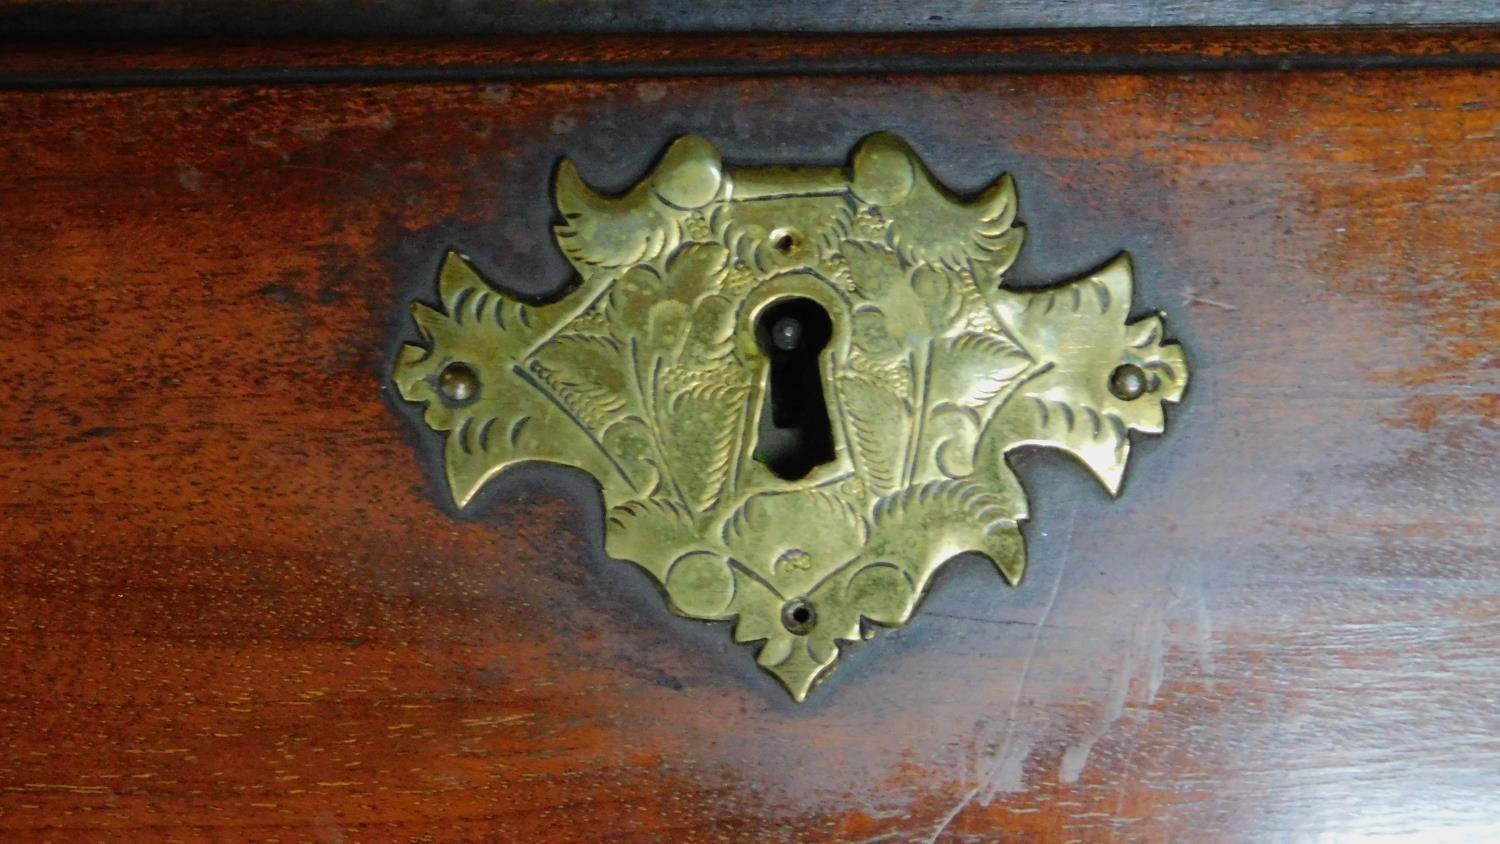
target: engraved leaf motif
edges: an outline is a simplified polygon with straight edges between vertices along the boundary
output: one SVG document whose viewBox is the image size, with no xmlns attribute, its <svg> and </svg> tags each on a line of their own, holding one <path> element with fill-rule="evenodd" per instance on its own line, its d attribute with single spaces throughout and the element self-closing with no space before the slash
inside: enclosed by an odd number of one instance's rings
<svg viewBox="0 0 1500 844">
<path fill-rule="evenodd" d="M 418 303 L 411 310 L 423 343 L 404 345 L 391 377 L 407 402 L 425 405 L 423 417 L 430 428 L 445 433 L 444 463 L 449 489 L 456 505 L 463 508 L 489 479 L 513 464 L 527 460 L 548 460 L 581 468 L 597 476 L 606 487 L 628 482 L 614 463 L 562 409 L 538 392 L 517 364 L 540 335 L 576 314 L 583 306 L 574 301 L 534 307 L 515 301 L 488 285 L 458 252 L 448 254 L 439 273 L 442 310 Z M 474 375 L 476 394 L 461 399 L 442 391 L 443 374 L 454 366 L 464 366 Z"/>
<path fill-rule="evenodd" d="M 955 272 L 924 265 L 913 269 L 909 285 L 921 304 L 926 317 L 925 324 L 919 330 L 919 337 L 935 337 L 942 336 L 953 329 L 964 306 L 963 283 Z"/>
<path fill-rule="evenodd" d="M 650 572 L 663 582 L 672 556 L 661 553 L 663 548 L 680 549 L 684 552 L 702 547 L 701 535 L 691 513 L 676 503 L 663 498 L 654 497 L 641 500 L 630 500 L 612 508 L 606 513 L 606 552 L 612 557 L 633 562 Z"/>
<path fill-rule="evenodd" d="M 753 201 L 719 204 L 713 210 L 708 221 L 717 242 L 724 245 L 736 260 L 760 275 L 804 267 L 819 253 L 831 251 L 850 231 L 855 211 L 846 195 L 784 197 L 774 201 Z"/>
<path fill-rule="evenodd" d="M 1114 496 L 1119 493 L 1129 452 L 1129 430 L 1160 433 L 1164 425 L 1163 404 L 1180 400 L 1187 382 L 1187 367 L 1180 346 L 1161 343 L 1161 317 L 1153 316 L 1132 325 L 1125 324 L 1134 283 L 1129 258 L 1123 255 L 1080 280 L 1039 291 L 997 291 L 992 302 L 1028 348 L 1047 350 L 1040 370 L 999 413 L 986 439 L 1004 441 L 1006 450 L 1028 445 L 1059 448 L 1078 458 Z M 1137 366 L 1147 373 L 1147 391 L 1136 398 L 1123 398 L 1110 391 L 1112 372 L 1124 365 Z"/>
<path fill-rule="evenodd" d="M 651 260 L 674 248 L 681 239 L 681 225 L 675 212 L 658 202 L 648 187 L 641 186 L 622 197 L 606 197 L 595 193 L 583 183 L 571 161 L 564 161 L 558 171 L 555 190 L 557 204 L 565 222 L 555 228 L 558 243 L 566 256 L 584 273 L 599 268 L 620 268 Z"/>
<path fill-rule="evenodd" d="M 1034 362 L 1025 349 L 1000 334 L 969 332 L 951 338 L 937 346 L 932 369 L 932 395 L 964 407 L 981 407 L 994 399 Z"/>
<path fill-rule="evenodd" d="M 786 595 L 799 594 L 831 570 L 853 558 L 865 539 L 868 530 L 865 520 L 846 499 L 818 490 L 807 490 L 796 493 L 763 493 L 752 496 L 724 523 L 723 540 L 732 557 Z M 800 551 L 813 566 L 788 565 L 787 551 Z"/>
<path fill-rule="evenodd" d="M 960 201 L 939 185 L 909 145 L 893 135 L 882 133 L 868 137 L 854 153 L 852 190 L 858 198 L 874 206 L 889 223 L 889 243 L 908 264 L 930 263 L 951 269 L 961 269 L 971 260 L 1009 263 L 1019 248 L 1019 236 L 1011 233 L 1016 210 L 1015 182 L 1006 174 L 971 201 Z"/>
<path fill-rule="evenodd" d="M 620 197 L 598 195 L 582 181 L 572 160 L 565 160 L 558 169 L 554 188 L 557 206 L 565 222 L 554 229 L 560 248 L 586 278 L 596 269 L 617 269 L 652 261 L 673 251 L 685 238 L 684 226 L 689 211 L 707 204 L 719 193 L 724 174 L 717 150 L 705 139 L 688 136 L 673 143 L 651 175 Z"/>
<path fill-rule="evenodd" d="M 742 432 L 742 424 L 749 392 L 748 385 L 706 382 L 695 384 L 672 397 L 665 425 L 669 449 L 682 470 L 674 472 L 691 506 L 700 511 L 707 511 L 717 504 L 727 482 Z"/>
<path fill-rule="evenodd" d="M 1072 454 L 1091 470 L 1111 494 L 1117 494 L 1121 483 L 1129 449 L 1127 428 L 1119 416 L 1084 402 L 1057 397 L 1055 390 L 1028 393 L 1007 407 L 997 422 L 1005 430 L 1013 448 L 1020 445 L 1041 445 L 1061 449 Z"/>
<path fill-rule="evenodd" d="M 661 302 L 664 283 L 659 272 L 650 266 L 635 266 L 628 270 L 610 287 L 604 313 L 612 334 L 623 347 L 639 337 L 641 328 L 650 324 L 652 309 Z"/>
<path fill-rule="evenodd" d="M 523 349 L 557 322 L 560 313 L 558 308 L 531 303 L 495 289 L 473 268 L 467 257 L 456 251 L 449 251 L 445 257 L 439 272 L 439 292 L 441 309 L 434 309 L 418 304 L 413 306 L 413 316 L 425 338 L 430 340 L 434 333 L 447 329 L 445 322 L 470 326 L 477 332 L 485 330 L 491 322 L 508 350 Z"/>
<path fill-rule="evenodd" d="M 908 574 L 918 595 L 934 571 L 951 557 L 970 551 L 987 555 L 1011 584 L 1018 583 L 1025 566 L 1025 553 L 1017 523 L 1017 514 L 1004 496 L 973 481 L 949 479 L 909 487 L 876 503 L 870 540 L 861 559 L 894 563 Z"/>
<path fill-rule="evenodd" d="M 618 468 L 618 473 L 632 481 L 633 495 L 650 497 L 661 493 L 666 483 L 649 426 L 640 416 L 628 415 L 611 422 L 599 435 L 598 441 L 603 452 L 609 455 Z M 625 500 L 625 495 L 614 496 L 611 485 L 604 485 L 606 505 Z"/>
<path fill-rule="evenodd" d="M 611 338 L 582 334 L 562 334 L 538 350 L 531 366 L 532 372 L 545 384 L 586 424 L 597 431 L 603 429 L 614 415 L 627 407 L 631 395 L 629 377 L 624 365 L 618 342 Z"/>
<path fill-rule="evenodd" d="M 849 275 L 855 293 L 867 300 L 878 300 L 887 290 L 906 283 L 907 273 L 895 252 L 887 247 L 856 241 L 848 241 L 841 246 L 841 253 L 849 266 Z"/>
<path fill-rule="evenodd" d="M 666 267 L 665 282 L 661 291 L 670 300 L 694 307 L 701 298 L 717 293 L 720 288 L 720 284 L 729 256 L 728 250 L 717 244 L 689 244 L 671 256 Z"/>
<path fill-rule="evenodd" d="M 717 503 L 729 478 L 731 465 L 742 436 L 750 392 L 750 370 L 731 363 L 736 303 L 716 292 L 723 277 L 728 252 L 716 244 L 698 244 L 685 247 L 670 259 L 663 282 L 666 297 L 651 307 L 649 324 L 660 369 L 653 368 L 651 417 L 661 432 L 669 475 L 691 509 L 705 512 Z"/>
<path fill-rule="evenodd" d="M 901 478 L 903 456 L 906 452 L 910 427 L 911 409 L 903 397 L 893 393 L 885 383 L 861 374 L 852 374 L 840 379 L 839 385 L 855 466 L 867 488 L 874 494 L 883 495 L 894 490 Z"/>
<path fill-rule="evenodd" d="M 734 323 L 738 304 L 724 296 L 710 295 L 698 300 L 689 319 L 677 358 L 683 365 L 701 371 L 717 369 L 716 376 L 747 381 L 747 374 L 723 370 L 733 350 Z"/>
<path fill-rule="evenodd" d="M 796 493 L 759 494 L 751 497 L 725 524 L 723 538 L 736 567 L 736 597 L 731 610 L 739 616 L 734 639 L 739 642 L 765 641 L 757 655 L 757 663 L 775 675 L 800 702 L 838 655 L 837 641 L 858 639 L 859 613 L 845 610 L 838 600 L 827 600 L 835 582 L 841 583 L 851 557 L 866 541 L 867 521 L 843 498 L 816 489 Z M 794 632 L 779 620 L 788 599 L 804 595 L 816 609 L 816 623 L 806 634 Z"/>
<path fill-rule="evenodd" d="M 910 488 L 879 502 L 867 541 L 850 545 L 851 537 L 836 537 L 808 555 L 838 554 L 840 548 L 862 547 L 861 555 L 820 580 L 811 577 L 773 579 L 750 575 L 748 569 L 740 569 L 734 611 L 740 615 L 734 638 L 740 642 L 765 640 L 756 661 L 779 678 L 799 702 L 839 657 L 839 642 L 853 642 L 874 635 L 865 622 L 894 626 L 907 622 L 933 574 L 948 559 L 971 550 L 988 556 L 1010 583 L 1017 583 L 1024 569 L 1024 542 L 1003 498 L 974 483 L 949 480 Z M 787 597 L 801 595 L 817 612 L 815 628 L 805 634 L 795 634 L 775 621 Z M 769 545 L 764 542 L 745 556 L 764 557 L 800 541 L 795 539 Z M 827 519 L 838 514 L 814 510 L 822 524 L 863 524 L 863 520 Z M 787 505 L 800 505 L 792 496 L 780 496 Z"/>
</svg>

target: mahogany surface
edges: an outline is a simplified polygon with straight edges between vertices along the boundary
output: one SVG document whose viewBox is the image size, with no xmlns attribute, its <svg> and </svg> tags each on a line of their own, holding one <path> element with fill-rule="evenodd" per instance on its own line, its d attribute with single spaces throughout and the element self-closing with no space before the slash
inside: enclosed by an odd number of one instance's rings
<svg viewBox="0 0 1500 844">
<path fill-rule="evenodd" d="M 11 89 L 194 86 L 217 84 L 410 81 L 556 81 L 562 78 L 724 76 L 850 75 L 901 72 L 941 73 L 1082 71 L 1183 72 L 1225 70 L 1367 69 L 1500 66 L 1500 27 L 1429 27 L 1399 28 L 1266 27 L 1239 30 L 1220 27 L 1200 29 L 1058 30 L 925 34 L 833 33 L 787 37 L 759 32 L 697 35 L 580 33 L 509 37 L 465 35 L 436 38 L 355 39 L 334 37 L 267 40 L 243 37 L 135 41 L 118 39 L 70 42 L 15 39 L 0 49 L 0 87 Z"/>
<path fill-rule="evenodd" d="M 1067 73 L 1063 57 L 1050 72 L 172 86 L 0 91 L 0 352 L 7 376 L 0 385 L 0 834 L 9 839 L 558 840 L 1272 840 L 1417 832 L 1469 841 L 1500 835 L 1500 106 L 1500 70 L 1492 68 Z M 533 472 L 461 518 L 447 508 L 432 453 L 385 381 L 410 296 L 429 296 L 443 250 L 460 247 L 493 277 L 539 292 L 567 281 L 550 236 L 549 175 L 565 154 L 601 189 L 627 186 L 675 134 L 703 133 L 738 162 L 841 162 L 859 137 L 881 128 L 906 136 L 948 184 L 972 190 L 1005 169 L 1016 175 L 1029 242 L 1010 278 L 1019 285 L 1064 280 L 1129 249 L 1136 261 L 1140 309 L 1162 308 L 1193 359 L 1194 381 L 1162 440 L 1143 440 L 1116 502 L 1063 459 L 1035 453 L 1019 461 L 1033 501 L 1028 576 L 1013 590 L 977 559 L 950 565 L 909 627 L 855 648 L 806 705 L 795 705 L 723 628 L 671 617 L 644 574 L 602 556 L 597 495 L 579 476 Z"/>
</svg>

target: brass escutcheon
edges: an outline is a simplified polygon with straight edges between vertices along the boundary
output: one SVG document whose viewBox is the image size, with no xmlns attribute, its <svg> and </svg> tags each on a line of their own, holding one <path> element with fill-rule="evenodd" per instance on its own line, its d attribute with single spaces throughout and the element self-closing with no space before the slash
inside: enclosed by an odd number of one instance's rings
<svg viewBox="0 0 1500 844">
<path fill-rule="evenodd" d="M 599 481 L 606 511 L 606 551 L 645 569 L 661 584 L 676 614 L 734 623 L 736 642 L 763 642 L 756 659 L 800 702 L 837 661 L 841 645 L 908 621 L 940 565 L 964 551 L 982 553 L 1015 585 L 1025 567 L 1026 496 L 1005 455 L 1022 445 L 1054 447 L 1075 456 L 1115 496 L 1120 490 L 1133 432 L 1162 433 L 1164 404 L 1181 400 L 1189 376 L 1182 347 L 1164 340 L 1161 314 L 1128 324 L 1133 270 L 1125 253 L 1078 280 L 1042 289 L 1010 289 L 1002 277 L 1022 246 L 1014 182 L 1006 175 L 969 201 L 941 187 L 908 144 L 887 133 L 861 142 L 848 168 L 726 168 L 715 146 L 700 137 L 679 138 L 642 182 L 620 196 L 598 195 L 565 160 L 556 177 L 557 243 L 579 274 L 577 285 L 548 304 L 527 304 L 481 278 L 461 254 L 449 251 L 438 274 L 439 307 L 411 306 L 423 342 L 404 346 L 391 376 L 404 400 L 424 405 L 424 423 L 444 436 L 445 478 L 457 507 L 466 507 L 485 484 L 519 462 L 544 461 L 582 469 Z"/>
</svg>

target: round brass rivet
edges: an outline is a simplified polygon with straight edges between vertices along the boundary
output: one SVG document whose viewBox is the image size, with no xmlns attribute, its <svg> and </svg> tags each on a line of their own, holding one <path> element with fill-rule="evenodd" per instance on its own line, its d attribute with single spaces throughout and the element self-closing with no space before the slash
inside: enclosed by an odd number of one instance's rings
<svg viewBox="0 0 1500 844">
<path fill-rule="evenodd" d="M 479 389 L 479 381 L 477 375 L 471 367 L 462 363 L 450 363 L 440 373 L 438 387 L 445 397 L 454 402 L 465 402 L 471 400 L 477 393 Z"/>
<path fill-rule="evenodd" d="M 1125 364 L 1116 368 L 1110 376 L 1110 390 L 1117 398 L 1128 401 L 1139 397 L 1146 392 L 1148 381 L 1146 373 L 1138 366 L 1134 364 Z"/>
</svg>

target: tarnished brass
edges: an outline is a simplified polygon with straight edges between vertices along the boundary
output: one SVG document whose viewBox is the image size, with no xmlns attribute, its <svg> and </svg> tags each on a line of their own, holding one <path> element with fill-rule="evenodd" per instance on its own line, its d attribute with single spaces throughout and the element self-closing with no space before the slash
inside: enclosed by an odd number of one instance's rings
<svg viewBox="0 0 1500 844">
<path fill-rule="evenodd" d="M 699 619 L 733 621 L 736 642 L 764 642 L 756 659 L 800 701 L 835 662 L 841 645 L 907 622 L 941 564 L 964 551 L 984 553 L 1014 585 L 1026 564 L 1019 523 L 1027 517 L 1027 498 L 1005 455 L 1023 445 L 1054 447 L 1076 456 L 1113 495 L 1120 489 L 1132 431 L 1163 432 L 1163 403 L 1179 401 L 1189 377 L 1182 347 L 1164 341 L 1160 314 L 1130 324 L 1132 268 L 1125 254 L 1077 281 L 1043 289 L 1007 289 L 1001 278 L 1022 245 L 1013 181 L 1005 176 L 968 202 L 945 191 L 903 140 L 879 133 L 860 143 L 849 168 L 727 168 L 709 141 L 687 136 L 673 143 L 652 173 L 622 196 L 599 196 L 563 161 L 556 179 L 557 243 L 581 276 L 579 285 L 548 304 L 525 304 L 484 280 L 457 251 L 448 253 L 439 274 L 440 305 L 411 308 L 424 342 L 403 347 L 392 378 L 405 400 L 425 405 L 424 422 L 446 436 L 444 466 L 453 500 L 462 509 L 488 481 L 519 462 L 542 461 L 580 468 L 599 480 L 606 510 L 606 551 L 645 569 L 661 584 L 675 613 Z"/>
</svg>

